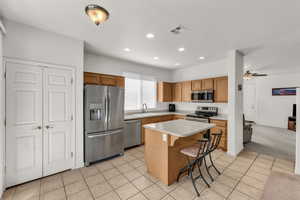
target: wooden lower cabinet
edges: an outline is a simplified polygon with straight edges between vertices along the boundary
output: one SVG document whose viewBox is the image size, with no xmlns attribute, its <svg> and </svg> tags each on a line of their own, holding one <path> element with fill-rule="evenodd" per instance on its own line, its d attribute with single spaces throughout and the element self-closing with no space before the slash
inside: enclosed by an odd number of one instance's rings
<svg viewBox="0 0 300 200">
<path fill-rule="evenodd" d="M 216 124 L 216 127 L 215 127 L 211 129 L 211 133 L 220 133 L 218 132 L 222 131 L 222 137 L 219 145 L 219 149 L 222 149 L 223 151 L 227 151 L 227 121 L 225 120 L 210 120 L 210 123 Z"/>
</svg>

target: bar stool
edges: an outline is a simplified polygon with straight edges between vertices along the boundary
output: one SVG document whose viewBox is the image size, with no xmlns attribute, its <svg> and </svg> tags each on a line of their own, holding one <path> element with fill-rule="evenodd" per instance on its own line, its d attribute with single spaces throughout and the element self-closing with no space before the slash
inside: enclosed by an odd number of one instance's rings
<svg viewBox="0 0 300 200">
<path fill-rule="evenodd" d="M 209 140 L 205 139 L 201 140 L 199 140 L 198 143 L 186 148 L 183 149 L 179 152 L 186 156 L 188 163 L 185 167 L 180 170 L 177 177 L 177 182 L 178 182 L 181 175 L 187 171 L 188 175 L 190 178 L 192 182 L 194 188 L 197 194 L 197 196 L 201 196 L 196 186 L 195 181 L 200 178 L 202 178 L 202 179 L 207 186 L 210 187 L 210 186 L 202 174 L 201 167 L 204 157 L 208 154 L 209 148 Z M 199 171 L 199 175 L 196 177 L 193 176 L 193 172 L 196 165 Z"/>
<path fill-rule="evenodd" d="M 207 152 L 208 153 L 204 155 L 204 162 L 206 170 L 212 181 L 214 181 L 213 177 L 212 176 L 209 171 L 210 168 L 213 167 L 219 175 L 221 174 L 219 170 L 218 170 L 214 164 L 213 159 L 212 161 L 211 153 L 213 153 L 218 147 L 219 146 L 222 135 L 222 131 L 220 129 L 220 133 L 212 133 L 210 136 L 208 144 Z M 207 164 L 206 157 L 208 156 L 211 164 L 209 167 Z"/>
</svg>

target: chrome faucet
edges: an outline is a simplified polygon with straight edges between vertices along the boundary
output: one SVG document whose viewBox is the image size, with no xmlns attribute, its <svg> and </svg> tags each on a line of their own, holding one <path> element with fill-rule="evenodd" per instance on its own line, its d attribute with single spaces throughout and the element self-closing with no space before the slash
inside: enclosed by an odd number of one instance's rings
<svg viewBox="0 0 300 200">
<path fill-rule="evenodd" d="M 143 113 L 148 112 L 147 104 L 145 103 L 143 103 L 142 107 L 142 111 Z"/>
</svg>

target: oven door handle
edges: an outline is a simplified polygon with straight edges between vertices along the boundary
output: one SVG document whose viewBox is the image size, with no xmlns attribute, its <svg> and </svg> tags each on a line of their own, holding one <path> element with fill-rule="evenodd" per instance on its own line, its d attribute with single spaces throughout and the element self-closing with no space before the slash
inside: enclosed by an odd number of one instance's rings
<svg viewBox="0 0 300 200">
<path fill-rule="evenodd" d="M 185 120 L 194 121 L 198 122 L 209 123 L 209 119 L 201 118 L 187 117 L 185 117 Z"/>
</svg>

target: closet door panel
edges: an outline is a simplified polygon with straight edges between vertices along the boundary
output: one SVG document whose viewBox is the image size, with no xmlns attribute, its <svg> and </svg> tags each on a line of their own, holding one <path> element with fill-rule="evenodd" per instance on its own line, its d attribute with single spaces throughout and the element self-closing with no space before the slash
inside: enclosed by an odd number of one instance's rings
<svg viewBox="0 0 300 200">
<path fill-rule="evenodd" d="M 42 68 L 30 65 L 7 62 L 6 65 L 6 143 L 6 186 L 11 186 L 42 177 L 42 139 L 43 135 L 42 124 L 42 83 L 43 85 L 42 76 Z"/>
<path fill-rule="evenodd" d="M 44 176 L 59 172 L 64 170 L 71 169 L 73 161 L 73 156 L 71 143 L 72 137 L 72 125 L 73 102 L 72 75 L 72 70 L 65 70 L 50 68 L 46 68 L 44 72 L 44 125 L 45 129 L 44 136 Z"/>
</svg>

